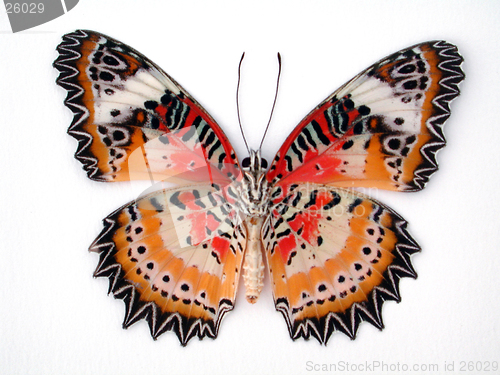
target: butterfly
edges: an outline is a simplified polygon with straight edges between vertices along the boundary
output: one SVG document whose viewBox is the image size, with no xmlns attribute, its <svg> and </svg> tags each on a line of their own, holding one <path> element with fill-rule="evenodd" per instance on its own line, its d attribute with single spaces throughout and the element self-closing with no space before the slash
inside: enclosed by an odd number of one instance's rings
<svg viewBox="0 0 500 375">
<path fill-rule="evenodd" d="M 389 207 L 351 188 L 365 187 L 405 192 L 422 190 L 430 177 L 437 169 L 436 152 L 446 145 L 442 127 L 450 115 L 449 103 L 459 95 L 459 83 L 465 78 L 460 66 L 463 60 L 454 45 L 443 41 L 424 42 L 394 53 L 372 65 L 326 98 L 299 123 L 280 148 L 269 167 L 257 149 L 240 163 L 232 146 L 213 118 L 168 74 L 136 50 L 112 38 L 93 31 L 79 30 L 63 36 L 54 65 L 59 72 L 57 84 L 67 90 L 65 105 L 75 114 L 68 133 L 79 141 L 75 156 L 92 180 L 110 182 L 140 179 L 176 181 L 175 187 L 160 187 L 126 204 L 105 218 L 102 232 L 89 248 L 100 255 L 95 277 L 109 277 L 109 292 L 125 303 L 124 328 L 142 319 L 147 320 L 153 339 L 168 331 L 175 332 L 183 346 L 194 336 L 216 338 L 223 316 L 234 308 L 239 279 L 244 279 L 247 300 L 255 303 L 262 289 L 266 259 L 276 309 L 284 316 L 291 339 L 314 337 L 324 345 L 337 330 L 354 339 L 362 320 L 383 329 L 381 311 L 384 300 L 400 301 L 399 278 L 416 276 L 409 257 L 421 249 L 407 231 L 407 222 Z"/>
</svg>

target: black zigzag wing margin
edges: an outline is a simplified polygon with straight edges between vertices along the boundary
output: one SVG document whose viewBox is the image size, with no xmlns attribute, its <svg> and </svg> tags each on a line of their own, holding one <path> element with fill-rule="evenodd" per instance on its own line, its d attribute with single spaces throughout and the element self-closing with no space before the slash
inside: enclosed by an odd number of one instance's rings
<svg viewBox="0 0 500 375">
<path fill-rule="evenodd" d="M 460 94 L 459 85 L 464 79 L 465 75 L 460 65 L 463 63 L 463 57 L 459 54 L 456 46 L 444 41 L 429 42 L 441 60 L 437 65 L 442 74 L 442 76 L 438 83 L 440 89 L 436 96 L 431 102 L 434 108 L 433 115 L 427 120 L 427 127 L 435 139 L 422 147 L 421 151 L 424 161 L 414 172 L 415 177 L 412 182 L 415 191 L 423 189 L 431 176 L 438 168 L 436 157 L 437 152 L 445 146 L 446 142 L 443 131 L 443 125 L 449 117 L 451 113 L 450 108 L 450 103 Z"/>
<path fill-rule="evenodd" d="M 130 281 L 126 279 L 122 267 L 115 259 L 116 248 L 112 239 L 113 233 L 117 230 L 118 226 L 116 218 L 120 211 L 131 204 L 127 204 L 116 211 L 103 220 L 104 227 L 101 233 L 90 247 L 90 251 L 99 253 L 99 261 L 93 277 L 107 277 L 109 281 L 108 293 L 112 293 L 115 298 L 123 300 L 125 307 L 125 315 L 122 328 L 126 328 L 143 319 L 147 321 L 151 335 L 155 340 L 162 334 L 168 331 L 174 331 L 182 346 L 186 346 L 189 341 L 196 336 L 200 339 L 207 337 L 214 339 L 218 336 L 220 324 L 226 313 L 234 309 L 234 305 L 229 299 L 222 299 L 219 304 L 216 319 L 210 320 L 187 318 L 177 312 L 162 312 L 154 302 L 147 302 L 141 301 L 136 286 Z"/>
<path fill-rule="evenodd" d="M 74 117 L 68 130 L 68 134 L 74 137 L 78 142 L 77 150 L 74 157 L 83 164 L 84 169 L 87 173 L 89 178 L 93 179 L 98 171 L 97 162 L 99 161 L 88 152 L 88 148 L 92 141 L 91 135 L 86 132 L 81 130 L 80 127 L 89 117 L 89 111 L 82 102 L 84 93 L 84 89 L 77 81 L 79 72 L 75 65 L 82 55 L 79 51 L 83 40 L 89 36 L 85 30 L 77 30 L 77 31 L 64 35 L 62 42 L 58 45 L 57 50 L 59 54 L 53 65 L 60 73 L 56 83 L 67 91 L 67 95 L 63 103 L 73 112 Z"/>
</svg>

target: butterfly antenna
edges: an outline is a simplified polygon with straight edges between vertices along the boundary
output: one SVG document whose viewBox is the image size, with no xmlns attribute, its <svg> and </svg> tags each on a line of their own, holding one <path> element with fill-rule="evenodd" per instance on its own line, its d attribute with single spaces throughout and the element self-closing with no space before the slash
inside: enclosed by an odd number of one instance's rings
<svg viewBox="0 0 500 375">
<path fill-rule="evenodd" d="M 243 53 L 240 60 L 238 70 L 238 78 L 237 85 L 236 100 L 237 112 L 238 120 L 242 136 L 246 147 L 248 152 L 250 155 L 250 151 L 243 129 L 240 116 L 239 99 L 240 80 L 241 78 L 241 67 L 243 59 L 244 59 L 245 54 L 243 51 Z"/>
<path fill-rule="evenodd" d="M 263 143 L 270 125 L 273 114 L 275 107 L 277 99 L 279 86 L 281 71 L 281 56 L 279 52 L 278 51 L 277 55 L 279 67 L 278 75 L 276 85 L 275 95 L 273 104 L 271 112 L 268 123 L 266 127 L 265 131 L 260 144 L 259 147 L 259 151 L 261 148 Z"/>
</svg>

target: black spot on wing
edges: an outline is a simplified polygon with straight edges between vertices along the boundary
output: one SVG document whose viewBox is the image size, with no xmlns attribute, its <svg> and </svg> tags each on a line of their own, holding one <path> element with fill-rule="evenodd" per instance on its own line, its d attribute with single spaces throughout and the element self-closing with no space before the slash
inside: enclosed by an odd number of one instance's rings
<svg viewBox="0 0 500 375">
<path fill-rule="evenodd" d="M 176 206 L 184 210 L 186 209 L 186 208 L 185 204 L 180 201 L 179 198 L 180 192 L 175 192 L 170 198 L 170 202 Z"/>
<path fill-rule="evenodd" d="M 359 198 L 356 198 L 355 201 L 348 206 L 348 212 L 351 213 L 353 212 L 355 208 L 361 204 L 363 200 Z"/>
</svg>

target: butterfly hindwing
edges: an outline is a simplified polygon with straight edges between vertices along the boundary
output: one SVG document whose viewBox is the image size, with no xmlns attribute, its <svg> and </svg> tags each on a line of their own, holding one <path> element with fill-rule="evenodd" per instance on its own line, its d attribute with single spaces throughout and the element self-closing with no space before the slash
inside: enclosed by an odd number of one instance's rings
<svg viewBox="0 0 500 375">
<path fill-rule="evenodd" d="M 417 277 L 408 257 L 412 254 L 419 251 L 419 247 L 406 231 L 406 223 L 399 215 L 379 202 L 354 191 L 317 184 L 293 184 L 283 194 L 280 187 L 275 188 L 276 198 L 268 221 L 263 229 L 263 240 L 270 272 L 276 309 L 284 315 L 292 339 L 314 337 L 325 344 L 333 332 L 339 330 L 354 339 L 360 321 L 368 321 L 378 328 L 383 328 L 381 313 L 383 300 L 400 300 L 398 285 L 400 277 Z"/>
<path fill-rule="evenodd" d="M 65 103 L 74 113 L 74 118 L 68 132 L 80 142 L 75 157 L 82 163 L 90 178 L 101 181 L 113 181 L 135 179 L 148 179 L 154 176 L 157 180 L 190 170 L 213 166 L 226 177 L 233 173 L 227 167 L 237 164 L 235 153 L 221 129 L 200 105 L 173 79 L 147 58 L 129 46 L 97 32 L 78 30 L 64 36 L 62 42 L 57 48 L 59 55 L 53 65 L 61 72 L 56 82 L 68 91 Z M 172 147 L 163 147 L 173 143 Z"/>
<path fill-rule="evenodd" d="M 441 127 L 450 115 L 449 102 L 459 95 L 458 83 L 465 77 L 460 67 L 462 60 L 456 47 L 446 42 L 436 41 L 419 44 L 386 57 L 357 76 L 331 95 L 309 114 L 290 135 L 278 152 L 268 174 L 269 181 L 304 182 L 313 182 L 345 187 L 366 187 L 405 191 L 414 191 L 422 189 L 432 173 L 437 171 L 436 152 L 446 144 Z"/>
<path fill-rule="evenodd" d="M 245 243 L 245 228 L 241 226 L 227 202 L 223 189 L 209 185 L 197 185 L 154 192 L 124 206 L 107 217 L 104 221 L 105 226 L 101 234 L 91 246 L 91 250 L 100 253 L 100 261 L 95 273 L 95 277 L 108 277 L 110 281 L 110 290 L 116 298 L 124 299 L 126 308 L 124 327 L 128 326 L 143 318 L 148 321 L 152 335 L 155 339 L 165 331 L 174 330 L 184 346 L 193 336 L 216 338 L 223 315 L 233 309 Z"/>
</svg>

